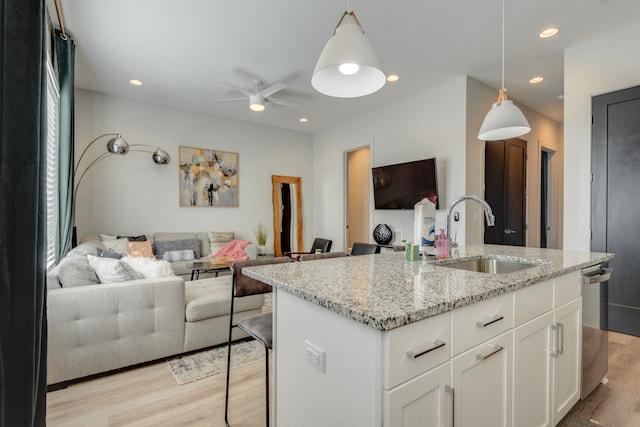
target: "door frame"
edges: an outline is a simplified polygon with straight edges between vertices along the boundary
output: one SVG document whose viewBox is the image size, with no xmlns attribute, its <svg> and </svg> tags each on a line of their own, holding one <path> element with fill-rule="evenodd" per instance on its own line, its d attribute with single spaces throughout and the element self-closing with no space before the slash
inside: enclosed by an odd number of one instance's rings
<svg viewBox="0 0 640 427">
<path fill-rule="evenodd" d="M 364 149 L 369 149 L 369 160 L 368 164 L 369 178 L 368 182 L 369 202 L 365 210 L 368 214 L 363 216 L 363 220 L 368 222 L 367 230 L 371 230 L 371 225 L 373 221 L 373 216 L 372 201 L 373 197 L 371 177 L 372 159 L 372 153 L 373 149 L 370 143 L 344 151 L 343 157 L 344 184 L 344 209 L 343 216 L 344 224 L 343 233 L 344 251 L 348 253 L 349 245 L 349 229 L 348 231 L 349 218 L 349 154 Z"/>
</svg>

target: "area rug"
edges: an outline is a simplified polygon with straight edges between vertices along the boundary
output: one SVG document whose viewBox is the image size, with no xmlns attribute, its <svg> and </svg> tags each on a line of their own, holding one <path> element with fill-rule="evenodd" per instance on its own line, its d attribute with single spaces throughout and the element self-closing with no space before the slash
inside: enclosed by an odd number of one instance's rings
<svg viewBox="0 0 640 427">
<path fill-rule="evenodd" d="M 218 374 L 226 372 L 227 354 L 227 345 L 223 345 L 208 350 L 168 359 L 166 361 L 178 384 L 183 385 L 201 379 Z M 231 369 L 259 361 L 264 360 L 264 347 L 258 341 L 252 340 L 250 341 L 241 341 L 232 345 Z"/>
</svg>

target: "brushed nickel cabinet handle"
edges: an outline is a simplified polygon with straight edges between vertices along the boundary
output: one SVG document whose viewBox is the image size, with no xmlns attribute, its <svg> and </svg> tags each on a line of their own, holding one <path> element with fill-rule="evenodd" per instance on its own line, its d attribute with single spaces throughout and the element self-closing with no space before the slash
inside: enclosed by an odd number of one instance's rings
<svg viewBox="0 0 640 427">
<path fill-rule="evenodd" d="M 504 319 L 504 316 L 495 314 L 497 315 L 489 316 L 483 320 L 476 322 L 476 326 L 481 327 L 485 327 Z"/>
<path fill-rule="evenodd" d="M 438 339 L 433 342 L 433 346 L 425 350 L 420 352 L 408 351 L 406 353 L 408 357 L 415 359 L 426 354 L 431 352 L 446 345 L 447 344 L 443 341 Z"/>
<path fill-rule="evenodd" d="M 564 352 L 564 324 L 562 323 L 557 323 L 558 329 L 558 338 L 559 346 L 557 351 L 558 355 L 562 355 Z"/>
<path fill-rule="evenodd" d="M 560 353 L 559 350 L 560 345 L 559 342 L 560 333 L 559 332 L 559 328 L 558 324 L 552 324 L 551 327 L 555 334 L 555 346 L 553 350 L 551 351 L 551 355 L 554 357 L 558 357 Z"/>
<path fill-rule="evenodd" d="M 455 427 L 455 392 L 454 388 L 448 385 L 445 386 L 445 391 L 451 394 L 451 427 Z"/>
<path fill-rule="evenodd" d="M 497 345 L 493 345 L 493 351 L 488 354 L 485 355 L 481 354 L 476 354 L 476 358 L 480 360 L 485 360 L 489 358 L 498 353 L 504 349 L 504 347 Z"/>
</svg>

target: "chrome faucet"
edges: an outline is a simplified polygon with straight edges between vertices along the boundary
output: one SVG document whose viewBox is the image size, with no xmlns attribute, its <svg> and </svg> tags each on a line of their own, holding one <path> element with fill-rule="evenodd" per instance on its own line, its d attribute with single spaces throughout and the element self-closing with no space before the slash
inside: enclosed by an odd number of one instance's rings
<svg viewBox="0 0 640 427">
<path fill-rule="evenodd" d="M 454 242 L 451 241 L 451 214 L 454 207 L 459 203 L 466 200 L 471 200 L 476 202 L 480 204 L 484 209 L 485 214 L 486 222 L 488 226 L 495 226 L 495 217 L 489 204 L 484 200 L 476 196 L 472 195 L 464 195 L 457 198 L 450 202 L 446 209 L 446 234 L 450 241 L 452 246 L 455 246 Z"/>
</svg>

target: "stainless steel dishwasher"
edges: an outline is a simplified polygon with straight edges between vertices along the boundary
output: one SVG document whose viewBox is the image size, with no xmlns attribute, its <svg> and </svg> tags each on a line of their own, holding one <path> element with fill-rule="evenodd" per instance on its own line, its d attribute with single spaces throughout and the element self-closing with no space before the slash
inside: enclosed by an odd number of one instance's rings
<svg viewBox="0 0 640 427">
<path fill-rule="evenodd" d="M 604 378 L 608 369 L 608 313 L 607 308 L 608 296 L 608 281 L 612 273 L 612 271 L 605 262 L 582 270 L 583 321 L 582 334 L 582 376 L 581 399 L 586 398 Z"/>
</svg>

